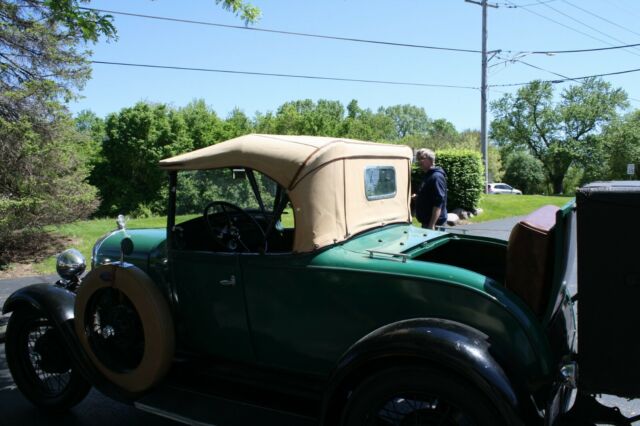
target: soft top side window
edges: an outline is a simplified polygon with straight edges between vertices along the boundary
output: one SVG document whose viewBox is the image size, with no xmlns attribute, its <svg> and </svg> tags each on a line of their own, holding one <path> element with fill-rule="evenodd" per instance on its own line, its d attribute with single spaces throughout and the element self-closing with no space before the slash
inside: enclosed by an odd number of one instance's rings
<svg viewBox="0 0 640 426">
<path fill-rule="evenodd" d="M 396 183 L 396 174 L 394 166 L 367 166 L 364 173 L 365 193 L 367 200 L 376 200 L 395 197 L 397 192 Z"/>
</svg>

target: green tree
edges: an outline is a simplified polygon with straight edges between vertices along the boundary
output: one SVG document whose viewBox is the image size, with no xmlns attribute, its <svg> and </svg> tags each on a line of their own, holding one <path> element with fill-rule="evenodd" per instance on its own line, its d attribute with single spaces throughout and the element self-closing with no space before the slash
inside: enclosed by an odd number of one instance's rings
<svg viewBox="0 0 640 426">
<path fill-rule="evenodd" d="M 330 136 L 339 136 L 342 130 L 342 123 L 345 112 L 343 105 L 338 101 L 320 100 L 316 103 L 310 99 L 304 99 L 285 103 L 279 107 L 273 119 L 273 128 L 276 133 L 281 134 L 311 135 Z"/>
<path fill-rule="evenodd" d="M 73 97 L 86 81 L 90 70 L 85 60 L 84 45 L 102 36 L 113 37 L 114 29 L 108 17 L 92 12 L 79 9 L 80 2 L 71 0 L 0 0 L 0 157 L 2 161 L 0 167 L 0 265 L 10 261 L 16 255 L 13 250 L 37 245 L 44 225 L 74 220 L 85 216 L 92 212 L 96 204 L 96 190 L 85 182 L 87 171 L 84 160 L 91 148 L 75 129 L 73 122 L 61 102 Z"/>
<path fill-rule="evenodd" d="M 606 179 L 629 179 L 630 177 L 627 172 L 627 164 L 634 164 L 636 168 L 636 174 L 630 178 L 636 179 L 640 174 L 638 170 L 640 166 L 640 109 L 635 111 L 618 120 L 614 121 L 604 130 L 603 137 L 604 151 L 606 155 L 607 172 Z M 598 165 L 602 166 L 602 162 Z"/>
<path fill-rule="evenodd" d="M 348 138 L 380 142 L 389 141 L 394 140 L 396 135 L 395 124 L 391 118 L 382 112 L 374 113 L 369 109 L 364 109 L 360 108 L 356 100 L 352 100 L 347 107 L 347 117 L 343 120 L 341 136 Z"/>
<path fill-rule="evenodd" d="M 543 165 L 540 161 L 525 151 L 517 151 L 512 153 L 506 158 L 505 165 L 505 169 L 503 179 L 511 185 L 521 190 L 526 194 L 530 194 L 541 193 L 545 191 L 545 183 Z"/>
<path fill-rule="evenodd" d="M 619 109 L 627 106 L 627 94 L 621 89 L 613 89 L 610 84 L 600 79 L 586 79 L 583 84 L 571 86 L 561 92 L 559 102 L 554 103 L 552 83 L 535 81 L 518 90 L 516 97 L 508 94 L 492 104 L 492 108 L 495 118 L 491 124 L 491 138 L 507 152 L 525 148 L 543 164 L 545 174 L 555 193 L 562 193 L 565 174 L 572 164 L 580 164 L 588 162 L 590 146 L 603 127 L 616 117 Z"/>
<path fill-rule="evenodd" d="M 216 143 L 224 139 L 224 135 L 225 131 L 223 123 L 214 111 L 205 104 L 204 100 L 200 99 L 189 103 L 186 107 L 179 109 L 178 114 L 181 116 L 185 123 L 187 135 L 191 142 L 193 149 L 199 149 Z"/>
<path fill-rule="evenodd" d="M 160 213 L 164 211 L 166 195 L 166 174 L 158 168 L 158 160 L 191 150 L 192 146 L 188 136 L 185 123 L 181 115 L 163 104 L 150 104 L 141 102 L 130 108 L 124 108 L 118 113 L 110 114 L 106 120 L 105 130 L 106 136 L 102 145 L 103 159 L 94 169 L 91 176 L 91 182 L 99 188 L 101 199 L 100 214 L 113 215 L 120 213 L 139 215 L 150 213 Z"/>
<path fill-rule="evenodd" d="M 392 119 L 395 124 L 396 134 L 396 139 L 401 139 L 407 136 L 412 135 L 426 134 L 431 129 L 431 123 L 424 109 L 413 105 L 406 104 L 404 105 L 396 105 L 384 108 L 381 107 L 379 111 Z"/>
<path fill-rule="evenodd" d="M 254 126 L 250 118 L 242 111 L 238 108 L 234 108 L 227 118 L 222 124 L 222 132 L 219 141 L 223 141 L 254 132 Z"/>
<path fill-rule="evenodd" d="M 99 160 L 102 154 L 102 142 L 105 136 L 105 124 L 103 119 L 99 117 L 94 113 L 88 110 L 84 110 L 77 114 L 74 120 L 75 128 L 78 133 L 78 140 L 77 149 L 87 163 L 89 170 L 92 169 Z"/>
</svg>

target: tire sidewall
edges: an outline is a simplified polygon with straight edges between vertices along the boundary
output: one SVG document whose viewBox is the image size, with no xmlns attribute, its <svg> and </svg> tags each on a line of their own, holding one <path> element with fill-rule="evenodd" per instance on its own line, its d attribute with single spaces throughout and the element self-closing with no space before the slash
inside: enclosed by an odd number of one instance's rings
<svg viewBox="0 0 640 426">
<path fill-rule="evenodd" d="M 160 291 L 146 273 L 135 267 L 122 267 L 118 265 L 104 265 L 93 270 L 84 280 L 77 294 L 75 306 L 75 329 L 82 347 L 95 366 L 110 382 L 131 393 L 138 393 L 147 390 L 157 384 L 166 374 L 172 362 L 175 349 L 175 333 L 172 319 L 167 301 Z M 93 351 L 84 327 L 88 303 L 97 292 L 108 287 L 121 291 L 131 302 L 141 320 L 144 336 L 144 352 L 141 360 L 136 368 L 125 373 L 114 371 L 103 364 Z"/>
</svg>

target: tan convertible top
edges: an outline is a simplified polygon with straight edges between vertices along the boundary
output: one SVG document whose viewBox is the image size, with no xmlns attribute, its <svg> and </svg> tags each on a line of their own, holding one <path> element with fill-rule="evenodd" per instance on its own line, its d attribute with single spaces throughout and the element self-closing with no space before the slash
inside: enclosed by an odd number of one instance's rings
<svg viewBox="0 0 640 426">
<path fill-rule="evenodd" d="M 166 170 L 198 170 L 227 167 L 246 167 L 262 172 L 287 189 L 294 209 L 296 231 L 294 241 L 294 251 L 309 251 L 343 240 L 356 233 L 385 223 L 410 221 L 409 200 L 409 172 L 413 154 L 409 147 L 329 137 L 250 134 L 160 161 L 160 167 Z M 364 169 L 373 166 L 390 166 L 395 168 L 397 193 L 392 197 L 378 200 L 367 200 L 364 187 Z"/>
</svg>

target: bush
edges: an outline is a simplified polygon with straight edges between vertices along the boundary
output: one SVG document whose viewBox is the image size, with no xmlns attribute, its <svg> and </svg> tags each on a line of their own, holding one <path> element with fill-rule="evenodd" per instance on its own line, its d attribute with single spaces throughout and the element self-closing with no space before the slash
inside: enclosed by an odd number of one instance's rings
<svg viewBox="0 0 640 426">
<path fill-rule="evenodd" d="M 461 208 L 467 210 L 474 210 L 478 205 L 484 186 L 484 169 L 480 153 L 469 150 L 444 150 L 436 153 L 436 164 L 443 168 L 447 174 L 448 182 L 448 192 L 447 209 Z"/>
<path fill-rule="evenodd" d="M 436 165 L 442 167 L 447 175 L 447 209 L 452 210 L 458 207 L 470 211 L 476 208 L 483 192 L 484 183 L 484 170 L 480 154 L 478 152 L 469 150 L 450 149 L 436 152 Z M 412 169 L 412 187 L 416 192 L 422 179 L 422 171 L 415 163 Z"/>
<path fill-rule="evenodd" d="M 3 160 L 0 164 L 0 265 L 11 261 L 20 247 L 32 240 L 32 236 L 42 233 L 43 226 L 69 222 L 86 217 L 94 211 L 97 205 L 96 190 L 85 182 L 87 172 L 83 164 L 83 159 L 78 153 L 77 136 L 70 122 L 63 117 L 43 131 L 41 123 L 35 123 L 25 117 L 13 123 L 0 118 L 0 156 Z"/>
<path fill-rule="evenodd" d="M 508 156 L 505 162 L 505 172 L 503 176 L 503 181 L 521 190 L 526 194 L 545 193 L 545 176 L 542 163 L 537 159 L 526 152 L 515 152 Z"/>
</svg>

